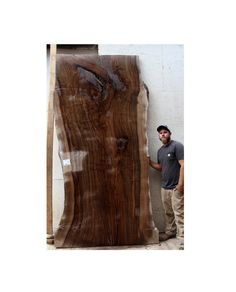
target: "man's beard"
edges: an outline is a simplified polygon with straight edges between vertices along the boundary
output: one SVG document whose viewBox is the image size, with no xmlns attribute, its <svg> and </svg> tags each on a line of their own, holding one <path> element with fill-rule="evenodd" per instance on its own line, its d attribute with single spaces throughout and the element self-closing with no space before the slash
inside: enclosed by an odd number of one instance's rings
<svg viewBox="0 0 236 292">
<path fill-rule="evenodd" d="M 163 144 L 168 144 L 170 141 L 170 137 L 166 138 L 163 139 L 165 140 L 160 139 Z"/>
</svg>

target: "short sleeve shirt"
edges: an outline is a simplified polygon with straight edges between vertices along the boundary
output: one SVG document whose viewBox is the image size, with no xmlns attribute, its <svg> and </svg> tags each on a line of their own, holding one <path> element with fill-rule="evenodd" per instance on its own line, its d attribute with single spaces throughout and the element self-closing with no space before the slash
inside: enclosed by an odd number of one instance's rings
<svg viewBox="0 0 236 292">
<path fill-rule="evenodd" d="M 168 145 L 164 145 L 158 150 L 157 155 L 157 161 L 160 165 L 161 163 L 162 171 L 162 187 L 165 189 L 171 189 L 175 188 L 178 183 L 179 180 L 180 168 L 179 160 L 184 160 L 184 145 L 179 142 L 172 140 L 171 141 Z"/>
</svg>

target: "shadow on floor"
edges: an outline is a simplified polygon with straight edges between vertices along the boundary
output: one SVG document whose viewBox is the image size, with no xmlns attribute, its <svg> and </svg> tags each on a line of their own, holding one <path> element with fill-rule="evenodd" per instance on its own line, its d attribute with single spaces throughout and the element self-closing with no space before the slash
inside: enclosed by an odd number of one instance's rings
<svg viewBox="0 0 236 292">
<path fill-rule="evenodd" d="M 47 244 L 47 249 L 50 250 L 179 250 L 178 240 L 176 238 L 172 238 L 170 239 L 165 241 L 158 244 L 144 245 L 121 246 L 113 246 L 93 247 L 88 247 L 70 248 L 57 248 L 53 245 L 51 245 Z"/>
</svg>

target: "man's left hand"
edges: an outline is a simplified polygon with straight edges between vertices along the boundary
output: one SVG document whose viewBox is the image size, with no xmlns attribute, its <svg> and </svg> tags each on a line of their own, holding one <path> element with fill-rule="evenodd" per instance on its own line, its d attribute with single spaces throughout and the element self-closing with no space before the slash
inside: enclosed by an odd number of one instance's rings
<svg viewBox="0 0 236 292">
<path fill-rule="evenodd" d="M 184 186 L 182 185 L 177 185 L 175 189 L 177 192 L 183 193 L 184 191 Z"/>
</svg>

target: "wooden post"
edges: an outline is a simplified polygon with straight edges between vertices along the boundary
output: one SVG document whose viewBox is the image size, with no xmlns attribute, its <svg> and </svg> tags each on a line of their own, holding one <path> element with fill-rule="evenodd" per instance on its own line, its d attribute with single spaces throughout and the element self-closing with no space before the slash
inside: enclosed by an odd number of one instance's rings
<svg viewBox="0 0 236 292">
<path fill-rule="evenodd" d="M 50 44 L 50 78 L 49 89 L 48 110 L 47 133 L 47 244 L 54 244 L 53 225 L 53 210 L 52 197 L 53 165 L 53 135 L 54 125 L 53 102 L 53 98 L 55 86 L 55 79 L 56 57 L 56 50 L 57 48 L 55 44 Z"/>
</svg>

